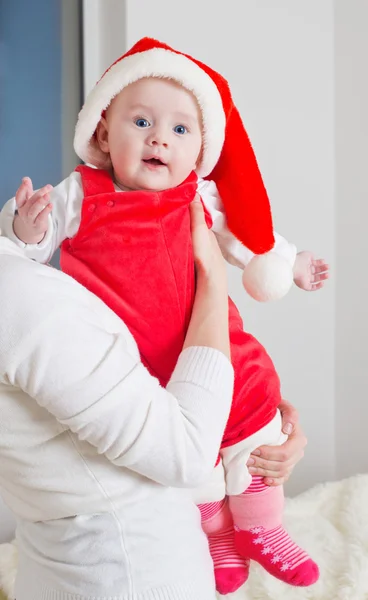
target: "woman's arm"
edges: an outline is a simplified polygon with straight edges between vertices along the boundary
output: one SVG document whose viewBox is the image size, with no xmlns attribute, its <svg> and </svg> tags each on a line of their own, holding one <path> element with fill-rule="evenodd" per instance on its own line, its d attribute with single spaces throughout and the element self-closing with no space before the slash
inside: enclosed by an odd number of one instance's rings
<svg viewBox="0 0 368 600">
<path fill-rule="evenodd" d="M 196 294 L 193 310 L 185 341 L 184 348 L 194 345 L 199 346 L 208 346 L 218 349 L 230 359 L 230 349 L 228 315 L 228 295 L 225 263 L 214 234 L 207 227 L 201 202 L 197 193 L 195 201 L 190 206 L 191 212 L 192 238 L 197 277 Z"/>
</svg>

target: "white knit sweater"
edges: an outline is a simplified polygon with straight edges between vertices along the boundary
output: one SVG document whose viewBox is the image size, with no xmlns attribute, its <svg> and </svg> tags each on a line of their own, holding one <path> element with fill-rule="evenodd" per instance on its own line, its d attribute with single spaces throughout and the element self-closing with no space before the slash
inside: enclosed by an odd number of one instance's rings
<svg viewBox="0 0 368 600">
<path fill-rule="evenodd" d="M 212 566 L 205 538 L 201 531 L 199 514 L 190 497 L 190 488 L 199 484 L 211 473 L 231 404 L 233 373 L 230 363 L 220 352 L 207 348 L 189 348 L 182 353 L 167 389 L 161 388 L 140 363 L 137 347 L 126 327 L 100 300 L 63 273 L 29 260 L 13 242 L 0 237 L 0 492 L 16 516 L 20 558 L 16 590 L 18 600 L 215 600 Z"/>
</svg>

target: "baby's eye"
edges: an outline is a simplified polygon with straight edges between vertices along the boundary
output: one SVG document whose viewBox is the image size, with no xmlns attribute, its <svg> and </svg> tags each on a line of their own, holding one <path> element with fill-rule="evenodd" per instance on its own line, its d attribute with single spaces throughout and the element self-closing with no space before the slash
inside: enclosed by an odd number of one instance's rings
<svg viewBox="0 0 368 600">
<path fill-rule="evenodd" d="M 141 128 L 145 128 L 150 126 L 150 124 L 146 119 L 142 118 L 139 118 L 135 120 L 135 124 L 139 127 Z"/>
<path fill-rule="evenodd" d="M 185 135 L 183 134 L 187 133 L 187 128 L 184 126 L 182 125 L 178 125 L 174 127 L 174 132 L 180 135 Z"/>
</svg>

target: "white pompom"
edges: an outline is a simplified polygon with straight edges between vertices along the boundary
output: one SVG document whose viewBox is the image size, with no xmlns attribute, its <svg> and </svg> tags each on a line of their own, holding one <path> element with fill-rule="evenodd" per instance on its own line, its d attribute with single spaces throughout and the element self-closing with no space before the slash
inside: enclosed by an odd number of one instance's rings
<svg viewBox="0 0 368 600">
<path fill-rule="evenodd" d="M 291 266 L 286 259 L 272 252 L 266 254 L 254 256 L 244 270 L 242 279 L 244 288 L 251 297 L 260 302 L 265 302 L 273 300 L 278 300 L 288 293 L 293 283 L 293 271 Z"/>
</svg>

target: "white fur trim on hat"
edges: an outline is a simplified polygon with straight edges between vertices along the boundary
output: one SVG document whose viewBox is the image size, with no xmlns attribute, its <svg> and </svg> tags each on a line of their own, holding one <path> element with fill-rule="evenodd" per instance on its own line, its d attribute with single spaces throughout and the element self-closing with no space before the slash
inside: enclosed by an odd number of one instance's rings
<svg viewBox="0 0 368 600">
<path fill-rule="evenodd" d="M 74 139 L 74 147 L 77 154 L 83 161 L 100 168 L 106 167 L 106 156 L 92 139 L 102 113 L 109 105 L 114 97 L 130 84 L 146 77 L 152 77 L 171 78 L 193 93 L 197 100 L 202 113 L 203 125 L 203 157 L 197 172 L 200 177 L 204 177 L 212 171 L 220 156 L 225 136 L 225 125 L 226 121 L 220 93 L 216 85 L 209 75 L 194 62 L 185 56 L 162 48 L 156 48 L 130 55 L 118 61 L 110 68 L 92 90 L 80 112 Z"/>
</svg>

